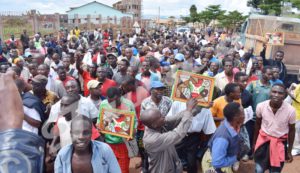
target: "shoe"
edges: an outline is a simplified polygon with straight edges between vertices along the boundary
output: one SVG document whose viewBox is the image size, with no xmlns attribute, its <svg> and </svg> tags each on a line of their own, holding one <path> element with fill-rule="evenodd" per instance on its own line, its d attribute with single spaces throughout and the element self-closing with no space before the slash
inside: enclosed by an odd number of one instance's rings
<svg viewBox="0 0 300 173">
<path fill-rule="evenodd" d="M 245 162 L 249 161 L 249 157 L 250 156 L 246 155 L 244 156 L 243 156 L 241 160 Z"/>
</svg>

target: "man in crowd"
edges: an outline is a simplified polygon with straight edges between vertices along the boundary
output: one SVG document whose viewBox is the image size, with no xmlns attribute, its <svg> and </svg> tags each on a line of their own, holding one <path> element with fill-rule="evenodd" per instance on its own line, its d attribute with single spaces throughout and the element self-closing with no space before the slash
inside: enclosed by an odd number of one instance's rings
<svg viewBox="0 0 300 173">
<path fill-rule="evenodd" d="M 51 75 L 49 75 L 50 69 L 50 67 L 49 66 L 45 64 L 42 64 L 38 66 L 38 74 L 42 75 L 48 78 L 48 83 L 47 81 L 46 89 L 51 91 L 55 93 L 59 98 L 61 98 L 66 94 L 66 90 L 62 82 L 58 80 L 53 79 Z"/>
<path fill-rule="evenodd" d="M 233 69 L 233 63 L 232 59 L 228 58 L 224 58 L 222 61 L 222 64 L 224 68 L 224 71 L 220 73 L 215 76 L 215 85 L 222 91 L 228 83 L 232 83 L 234 78 Z"/>
<path fill-rule="evenodd" d="M 110 87 L 114 87 L 118 85 L 117 84 L 114 80 L 112 80 L 107 77 L 108 75 L 108 73 L 107 68 L 103 67 L 98 67 L 96 72 L 97 78 L 97 80 L 101 83 L 102 83 L 101 91 L 101 95 L 105 97 L 107 96 L 107 91 Z"/>
<path fill-rule="evenodd" d="M 201 144 L 201 143 L 205 143 L 205 141 L 201 140 L 202 133 L 209 138 L 215 132 L 216 128 L 210 109 L 199 106 L 196 106 L 192 113 L 194 117 L 192 118 L 192 122 L 187 134 L 186 135 L 176 146 L 177 153 L 182 162 L 185 163 L 186 161 L 186 165 L 183 165 L 184 167 L 188 168 L 186 169 L 188 173 L 197 173 L 198 169 L 197 168 L 197 153 Z M 167 116 L 168 117 L 174 116 L 175 115 L 179 112 L 184 111 L 186 108 L 186 104 L 183 102 L 182 102 L 177 101 L 173 102 L 172 106 Z"/>
<path fill-rule="evenodd" d="M 74 118 L 71 123 L 71 132 L 72 144 L 66 146 L 61 149 L 55 161 L 55 173 L 66 173 L 71 172 L 78 173 L 82 172 L 89 173 L 94 173 L 100 171 L 104 173 L 121 173 L 121 171 L 116 158 L 113 153 L 111 148 L 107 144 L 100 142 L 91 140 L 92 132 L 92 121 L 85 116 L 79 115 Z"/>
<path fill-rule="evenodd" d="M 129 63 L 126 59 L 122 59 L 122 60 L 118 62 L 118 72 L 115 74 L 114 75 L 112 79 L 113 80 L 117 83 L 118 87 L 119 86 L 121 85 L 123 81 L 127 80 L 130 77 L 127 74 L 127 70 L 130 64 Z"/>
<path fill-rule="evenodd" d="M 216 125 L 219 126 L 222 120 L 223 122 L 224 118 L 223 110 L 227 104 L 232 102 L 236 102 L 241 104 L 241 90 L 239 85 L 235 83 L 230 83 L 226 85 L 224 91 L 225 92 L 225 96 L 222 96 L 214 100 L 213 105 L 211 108 L 211 111 L 215 121 Z"/>
<path fill-rule="evenodd" d="M 129 173 L 129 166 L 130 160 L 128 154 L 128 150 L 124 141 L 125 140 L 127 140 L 117 136 L 106 134 L 104 134 L 104 138 L 106 143 L 111 147 L 117 159 L 121 169 L 122 173 Z M 101 113 L 103 109 L 114 109 L 126 111 L 131 111 L 135 113 L 135 108 L 133 103 L 129 100 L 128 100 L 121 96 L 121 92 L 119 88 L 114 87 L 110 87 L 107 91 L 107 99 L 101 102 L 100 107 L 100 111 Z M 136 127 L 136 115 L 134 115 L 135 126 L 133 127 Z M 102 115 L 104 114 L 100 114 L 98 120 L 98 124 Z M 101 133 L 101 128 L 100 131 Z"/>
<path fill-rule="evenodd" d="M 150 63 L 148 61 L 144 61 L 142 64 L 141 71 L 142 72 L 136 75 L 136 79 L 142 81 L 145 85 L 148 90 L 150 90 L 151 86 L 154 81 L 159 81 L 159 77 L 154 73 L 151 73 L 150 70 Z"/>
<path fill-rule="evenodd" d="M 174 116 L 166 117 L 160 113 L 160 110 L 151 108 L 146 110 L 142 112 L 141 117 L 141 121 L 146 127 L 146 128 L 143 140 L 145 148 L 149 156 L 149 171 L 152 173 L 160 172 L 171 173 L 182 173 L 182 166 L 179 158 L 176 152 L 175 145 L 181 141 L 185 136 L 191 124 L 192 110 L 196 107 L 197 103 L 196 99 L 192 99 L 187 102 L 186 110 L 181 112 Z M 163 128 L 167 126 L 170 129 L 166 130 Z"/>
<path fill-rule="evenodd" d="M 166 116 L 170 109 L 172 105 L 172 101 L 169 97 L 163 96 L 164 91 L 165 87 L 163 83 L 159 81 L 154 81 L 151 85 L 151 91 L 150 89 L 151 96 L 143 100 L 141 106 L 141 112 L 151 108 L 155 108 L 159 110 L 161 112 L 162 116 Z"/>
<path fill-rule="evenodd" d="M 254 81 L 249 84 L 246 89 L 247 90 L 252 94 L 252 107 L 254 112 L 254 116 L 252 120 L 251 120 L 246 123 L 246 127 L 249 135 L 251 149 L 252 148 L 254 131 L 255 125 L 256 115 L 255 117 L 256 108 L 258 104 L 269 99 L 271 87 L 270 82 L 269 82 L 272 77 L 272 70 L 270 66 L 265 66 L 262 71 L 262 77 L 260 80 Z"/>
<path fill-rule="evenodd" d="M 285 65 L 282 61 L 284 57 L 284 52 L 282 51 L 277 51 L 275 55 L 274 59 L 265 59 L 264 57 L 263 61 L 264 59 L 264 65 L 275 66 L 279 67 L 279 78 L 281 81 L 285 81 L 285 79 L 287 74 L 287 70 Z"/>
<path fill-rule="evenodd" d="M 225 117 L 224 121 L 218 128 L 213 136 L 210 140 L 208 144 L 208 149 L 205 154 L 202 161 L 202 167 L 204 172 L 215 172 L 220 173 L 224 172 L 229 173 L 233 173 L 233 171 L 237 171 L 237 167 L 234 165 L 238 161 L 237 157 L 239 150 L 240 142 L 240 138 L 238 134 L 240 130 L 240 128 L 243 123 L 245 118 L 244 113 L 243 107 L 239 103 L 231 102 L 224 107 L 223 113 Z"/>
<path fill-rule="evenodd" d="M 284 84 L 274 84 L 271 89 L 270 96 L 270 100 L 262 102 L 257 105 L 256 114 L 256 120 L 254 137 L 253 144 L 254 148 L 255 170 L 258 173 L 264 173 L 267 169 L 271 172 L 281 172 L 285 161 L 289 163 L 293 161 L 293 158 L 291 153 L 293 146 L 295 136 L 295 132 L 296 114 L 295 109 L 290 105 L 284 101 L 287 94 Z"/>
<path fill-rule="evenodd" d="M 277 83 L 283 84 L 283 82 L 279 79 L 280 75 L 279 77 L 280 69 L 280 68 L 276 66 L 273 66 L 272 69 L 272 74 L 273 72 L 272 79 L 270 81 L 271 86 Z"/>
<path fill-rule="evenodd" d="M 101 95 L 101 91 L 102 83 L 98 82 L 100 81 L 94 80 L 92 80 L 88 82 L 87 86 L 89 90 L 90 95 L 86 98 L 88 99 L 94 103 L 95 107 L 99 110 L 101 102 L 102 101 L 106 98 Z"/>
<path fill-rule="evenodd" d="M 66 70 L 64 66 L 60 66 L 57 68 L 57 72 L 58 76 L 57 80 L 60 80 L 63 84 L 65 86 L 67 82 L 71 80 L 75 80 L 74 78 L 68 75 L 67 74 Z"/>
</svg>

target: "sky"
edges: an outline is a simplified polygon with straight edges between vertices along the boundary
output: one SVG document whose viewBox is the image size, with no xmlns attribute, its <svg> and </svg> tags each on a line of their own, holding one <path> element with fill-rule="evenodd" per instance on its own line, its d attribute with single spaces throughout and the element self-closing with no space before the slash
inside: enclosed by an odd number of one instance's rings
<svg viewBox="0 0 300 173">
<path fill-rule="evenodd" d="M 158 16 L 159 7 L 160 9 L 160 16 L 185 16 L 189 14 L 189 9 L 191 5 L 195 4 L 199 12 L 209 5 L 215 5 L 220 4 L 222 9 L 229 11 L 237 10 L 247 15 L 250 10 L 246 5 L 248 0 L 143 0 L 143 16 Z M 64 13 L 72 7 L 76 7 L 94 1 L 92 0 L 0 0 L 0 12 L 7 11 L 22 12 L 34 9 L 38 11 L 43 14 L 49 14 L 57 12 L 60 13 Z M 110 6 L 119 0 L 96 0 Z"/>
</svg>

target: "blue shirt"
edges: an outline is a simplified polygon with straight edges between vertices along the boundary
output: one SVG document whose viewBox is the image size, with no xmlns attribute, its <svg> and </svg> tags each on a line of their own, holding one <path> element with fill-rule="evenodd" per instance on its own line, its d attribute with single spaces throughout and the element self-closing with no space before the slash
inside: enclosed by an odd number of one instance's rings
<svg viewBox="0 0 300 173">
<path fill-rule="evenodd" d="M 152 72 L 149 73 L 151 73 L 150 78 L 150 82 L 155 81 L 159 81 L 159 79 L 158 75 Z M 136 78 L 136 79 L 141 81 L 142 79 L 142 73 L 138 73 L 140 74 L 137 74 L 135 78 Z"/>
<path fill-rule="evenodd" d="M 272 80 L 271 78 L 270 83 L 272 87 L 274 84 L 283 84 L 283 83 L 280 79 Z"/>
<path fill-rule="evenodd" d="M 213 142 L 211 154 L 212 158 L 212 164 L 214 168 L 220 168 L 232 166 L 237 160 L 237 156 L 236 155 L 229 157 L 231 156 L 227 156 L 227 152 L 229 144 L 229 143 L 226 139 L 219 137 L 217 138 L 215 138 Z M 238 134 L 231 126 L 227 120 L 224 120 L 224 124 L 226 128 L 229 132 L 232 138 L 233 137 L 234 137 L 238 135 Z"/>
<path fill-rule="evenodd" d="M 105 173 L 121 173 L 121 171 L 117 160 L 111 148 L 106 144 L 102 142 L 95 141 L 91 141 L 92 149 L 92 155 L 91 162 L 93 170 L 94 173 L 98 172 Z M 72 161 L 73 145 L 71 144 L 62 148 L 59 152 L 56 158 L 55 163 L 55 173 L 72 173 L 72 167 L 71 165 Z"/>
<path fill-rule="evenodd" d="M 163 56 L 160 61 L 160 65 L 163 67 L 164 66 L 170 66 L 171 65 L 169 61 L 168 63 L 168 58 L 165 58 L 165 56 Z"/>
</svg>

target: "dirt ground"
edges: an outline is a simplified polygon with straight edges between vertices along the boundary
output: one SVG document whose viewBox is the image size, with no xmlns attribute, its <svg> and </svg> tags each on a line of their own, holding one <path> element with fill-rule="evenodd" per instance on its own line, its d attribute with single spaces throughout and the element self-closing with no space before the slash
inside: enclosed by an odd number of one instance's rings
<svg viewBox="0 0 300 173">
<path fill-rule="evenodd" d="M 286 163 L 282 172 L 283 173 L 300 173 L 300 156 L 296 156 L 298 157 L 294 157 L 294 161 L 291 163 Z M 242 162 L 239 169 L 238 173 L 254 173 L 254 163 L 253 161 L 249 161 L 247 162 Z M 141 170 L 139 169 L 135 169 L 135 164 L 136 164 L 141 160 L 138 158 L 132 158 L 130 164 L 130 173 L 141 173 Z M 198 172 L 201 173 L 200 168 Z"/>
</svg>

